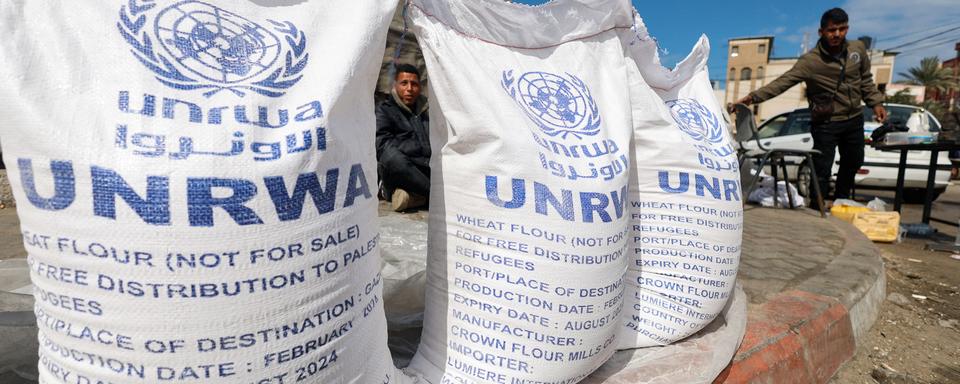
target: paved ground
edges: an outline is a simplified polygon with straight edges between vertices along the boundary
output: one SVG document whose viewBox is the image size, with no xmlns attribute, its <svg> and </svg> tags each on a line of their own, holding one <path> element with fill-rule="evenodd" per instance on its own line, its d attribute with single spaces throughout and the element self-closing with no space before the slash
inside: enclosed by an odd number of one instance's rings
<svg viewBox="0 0 960 384">
<path fill-rule="evenodd" d="M 802 282 L 814 276 L 839 255 L 845 244 L 843 234 L 811 211 L 787 211 L 747 206 L 745 216 L 745 232 L 743 242 L 743 254 L 739 278 L 748 296 L 750 304 L 755 305 L 767 302 L 771 296 L 794 288 Z"/>
<path fill-rule="evenodd" d="M 5 208 L 0 210 L 0 260 L 10 259 L 25 258 L 26 254 L 20 234 L 19 220 L 17 218 L 15 208 Z"/>
</svg>

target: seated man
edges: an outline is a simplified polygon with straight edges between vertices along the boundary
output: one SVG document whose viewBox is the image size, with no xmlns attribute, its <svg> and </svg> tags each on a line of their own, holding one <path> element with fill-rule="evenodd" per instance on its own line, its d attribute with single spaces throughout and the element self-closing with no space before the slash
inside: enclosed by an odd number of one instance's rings
<svg viewBox="0 0 960 384">
<path fill-rule="evenodd" d="M 409 64 L 398 64 L 390 97 L 379 104 L 376 109 L 377 126 L 376 141 L 378 164 L 384 196 L 392 202 L 393 209 L 398 212 L 424 205 L 429 195 L 430 175 L 429 161 L 431 154 L 429 138 L 429 118 L 427 112 L 427 102 L 421 95 L 420 75 L 417 68 Z"/>
</svg>

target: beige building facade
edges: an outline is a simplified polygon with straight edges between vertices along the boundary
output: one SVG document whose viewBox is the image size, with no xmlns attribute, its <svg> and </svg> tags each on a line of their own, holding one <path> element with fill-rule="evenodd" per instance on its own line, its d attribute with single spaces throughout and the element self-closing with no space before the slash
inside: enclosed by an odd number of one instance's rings
<svg viewBox="0 0 960 384">
<path fill-rule="evenodd" d="M 724 91 L 724 103 L 733 103 L 751 92 L 769 83 L 792 68 L 797 61 L 798 57 L 774 58 L 771 54 L 775 38 L 771 36 L 758 36 L 728 40 L 728 46 L 726 76 L 727 84 Z M 795 109 L 808 107 L 804 84 L 800 83 L 778 96 L 761 104 L 753 106 L 755 115 L 761 122 L 775 116 Z M 871 72 L 882 92 L 892 82 L 894 61 L 896 53 L 876 50 L 869 50 L 871 62 Z"/>
</svg>

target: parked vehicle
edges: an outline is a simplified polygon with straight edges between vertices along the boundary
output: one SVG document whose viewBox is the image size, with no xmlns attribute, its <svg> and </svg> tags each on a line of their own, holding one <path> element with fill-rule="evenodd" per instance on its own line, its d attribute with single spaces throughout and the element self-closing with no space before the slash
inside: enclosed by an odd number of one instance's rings
<svg viewBox="0 0 960 384">
<path fill-rule="evenodd" d="M 864 116 L 865 120 L 864 135 L 868 144 L 865 150 L 864 164 L 855 177 L 856 189 L 872 189 L 893 190 L 896 186 L 899 157 L 899 152 L 879 151 L 869 146 L 871 133 L 881 125 L 875 121 L 873 110 L 864 106 Z M 812 149 L 813 141 L 810 131 L 810 113 L 807 107 L 778 115 L 762 123 L 759 127 L 759 138 L 763 145 L 769 148 Z M 911 203 L 921 203 L 924 198 L 930 158 L 930 151 L 909 151 L 904 182 L 904 201 Z M 920 107 L 897 104 L 883 104 L 888 112 L 888 119 L 904 123 L 913 131 L 940 132 L 941 124 L 931 113 Z M 796 180 L 801 193 L 808 196 L 809 170 L 805 168 L 797 175 L 798 157 L 787 170 L 789 179 Z M 950 170 L 937 170 L 935 178 L 935 192 L 934 201 L 949 185 Z M 950 165 L 947 153 L 939 153 L 938 165 Z M 834 178 L 838 170 L 839 153 L 835 159 L 831 174 Z M 745 150 L 756 149 L 756 143 L 752 141 L 743 143 Z"/>
</svg>

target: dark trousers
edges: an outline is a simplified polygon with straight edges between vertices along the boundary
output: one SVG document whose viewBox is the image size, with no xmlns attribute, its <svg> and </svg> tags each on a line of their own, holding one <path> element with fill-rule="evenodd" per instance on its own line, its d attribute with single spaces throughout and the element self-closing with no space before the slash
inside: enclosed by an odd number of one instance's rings
<svg viewBox="0 0 960 384">
<path fill-rule="evenodd" d="M 821 191 L 828 197 L 829 183 L 832 172 L 832 166 L 838 148 L 840 156 L 839 166 L 833 199 L 850 198 L 854 187 L 855 175 L 862 165 L 864 160 L 864 120 L 862 115 L 847 120 L 812 124 L 811 133 L 814 143 L 814 149 L 820 151 L 820 155 L 814 155 L 813 160 Z M 813 191 L 812 187 L 808 190 Z"/>
<path fill-rule="evenodd" d="M 378 166 L 386 197 L 389 199 L 395 189 L 402 189 L 410 193 L 424 197 L 429 197 L 430 181 L 429 158 L 411 157 L 392 147 L 384 149 L 379 160 Z"/>
</svg>

